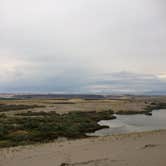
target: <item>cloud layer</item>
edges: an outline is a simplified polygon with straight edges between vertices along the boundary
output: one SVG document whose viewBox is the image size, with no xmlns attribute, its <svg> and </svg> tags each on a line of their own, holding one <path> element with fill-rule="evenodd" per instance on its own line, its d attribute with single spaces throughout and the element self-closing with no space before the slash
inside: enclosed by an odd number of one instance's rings
<svg viewBox="0 0 166 166">
<path fill-rule="evenodd" d="M 136 90 L 143 93 L 148 91 L 161 92 L 165 91 L 165 82 L 164 77 L 166 73 L 166 51 L 165 47 L 166 39 L 166 14 L 165 9 L 166 4 L 164 0 L 105 0 L 102 1 L 98 0 L 60 0 L 34 0 L 14 0 L 1 0 L 0 5 L 0 92 L 74 92 L 89 93 L 93 92 L 108 93 L 136 93 Z"/>
</svg>

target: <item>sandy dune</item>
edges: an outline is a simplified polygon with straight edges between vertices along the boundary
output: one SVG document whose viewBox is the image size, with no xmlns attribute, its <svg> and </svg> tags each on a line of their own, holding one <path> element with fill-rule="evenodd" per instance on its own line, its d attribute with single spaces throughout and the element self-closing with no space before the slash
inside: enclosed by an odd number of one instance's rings
<svg viewBox="0 0 166 166">
<path fill-rule="evenodd" d="M 61 163 L 67 163 L 66 165 L 71 166 L 126 166 L 124 165 L 133 166 L 166 166 L 166 131 L 158 131 L 156 132 L 140 133 L 123 135 L 106 137 L 94 138 L 77 140 L 73 141 L 58 141 L 53 143 L 31 146 L 3 149 L 0 150 L 0 166 L 61 166 L 59 165 L 66 166 Z"/>
</svg>

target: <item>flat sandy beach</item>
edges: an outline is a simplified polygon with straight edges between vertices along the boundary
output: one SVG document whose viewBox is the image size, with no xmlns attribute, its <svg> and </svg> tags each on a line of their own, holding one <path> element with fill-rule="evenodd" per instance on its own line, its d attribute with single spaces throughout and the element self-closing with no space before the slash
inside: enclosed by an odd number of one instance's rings
<svg viewBox="0 0 166 166">
<path fill-rule="evenodd" d="M 93 138 L 84 139 L 69 141 L 57 141 L 53 143 L 26 146 L 13 148 L 1 149 L 0 152 L 0 166 L 56 166 L 65 165 L 62 163 L 67 163 L 66 165 L 73 166 L 126 166 L 166 166 L 166 131 L 154 131 L 156 132 L 137 133 L 113 136 Z"/>
</svg>

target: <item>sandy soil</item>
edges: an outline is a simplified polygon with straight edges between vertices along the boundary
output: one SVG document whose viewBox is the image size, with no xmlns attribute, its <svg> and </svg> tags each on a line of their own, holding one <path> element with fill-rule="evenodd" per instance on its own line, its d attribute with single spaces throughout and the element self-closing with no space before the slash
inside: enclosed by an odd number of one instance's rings
<svg viewBox="0 0 166 166">
<path fill-rule="evenodd" d="M 57 166 L 64 165 L 61 163 L 68 163 L 68 166 L 126 166 L 166 166 L 166 131 L 157 131 L 155 132 L 139 133 L 114 136 L 84 139 L 72 141 L 57 141 L 53 143 L 44 144 L 32 146 L 18 147 L 14 148 L 2 149 L 0 151 L 0 166 Z"/>
</svg>

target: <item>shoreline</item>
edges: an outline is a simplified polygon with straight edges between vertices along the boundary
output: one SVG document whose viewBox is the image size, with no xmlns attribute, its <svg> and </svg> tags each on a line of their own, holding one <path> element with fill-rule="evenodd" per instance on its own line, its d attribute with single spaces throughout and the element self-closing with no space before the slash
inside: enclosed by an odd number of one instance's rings
<svg viewBox="0 0 166 166">
<path fill-rule="evenodd" d="M 111 110 L 110 110 L 103 112 L 72 112 L 65 114 L 60 115 L 55 112 L 48 112 L 50 113 L 42 112 L 35 112 L 29 111 L 25 113 L 21 113 L 17 114 L 15 118 L 8 117 L 8 116 L 3 114 L 0 116 L 1 120 L 2 120 L 6 123 L 4 120 L 12 121 L 13 120 L 19 125 L 22 125 L 22 130 L 18 129 L 19 130 L 13 129 L 13 132 L 8 134 L 9 135 L 2 136 L 5 138 L 0 141 L 0 148 L 13 147 L 13 146 L 26 145 L 34 145 L 34 144 L 51 142 L 60 137 L 64 137 L 65 139 L 74 140 L 81 138 L 88 138 L 90 137 L 86 134 L 88 133 L 92 133 L 98 130 L 108 128 L 110 128 L 106 125 L 102 126 L 97 123 L 98 121 L 103 120 L 109 120 L 116 119 L 116 115 L 129 115 L 145 114 L 146 116 L 150 116 L 146 113 L 151 113 L 152 116 L 152 112 L 154 109 L 154 107 L 148 107 L 150 108 L 143 112 L 134 112 L 130 113 L 122 111 L 121 113 L 116 113 Z M 53 125 L 53 123 L 60 128 L 53 129 L 51 126 Z M 21 124 L 24 122 L 16 117 L 19 116 L 23 118 L 25 122 L 24 121 L 25 124 Z M 41 128 L 45 128 L 49 129 L 49 132 L 45 134 L 45 131 Z M 155 104 L 155 108 L 159 108 L 159 106 Z M 40 125 L 42 120 L 43 123 L 42 126 Z M 163 110 L 165 108 L 165 104 L 164 106 Z M 18 122 L 19 119 L 20 124 Z M 72 129 L 74 126 L 74 130 Z M 58 123 L 54 123 L 57 122 L 58 120 Z M 60 130 L 63 129 L 64 131 Z"/>
</svg>

